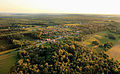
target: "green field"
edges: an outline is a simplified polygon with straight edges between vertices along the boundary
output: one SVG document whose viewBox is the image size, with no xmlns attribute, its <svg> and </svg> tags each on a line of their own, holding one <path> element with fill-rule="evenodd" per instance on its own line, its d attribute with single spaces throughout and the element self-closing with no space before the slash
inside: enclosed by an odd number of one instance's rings
<svg viewBox="0 0 120 74">
<path fill-rule="evenodd" d="M 82 42 L 83 43 L 89 47 L 93 47 L 91 48 L 96 49 L 97 53 L 98 52 L 102 51 L 101 48 L 97 47 L 99 46 L 94 46 L 92 45 L 92 41 L 99 41 L 101 45 L 102 44 L 103 44 L 107 42 L 112 42 L 115 46 L 116 44 L 117 43 L 119 39 L 119 35 L 114 33 L 112 33 L 108 31 L 104 31 L 102 32 L 101 32 L 88 36 L 89 38 Z M 109 34 L 113 34 L 116 38 L 116 40 L 109 39 L 108 37 L 105 37 Z"/>
<path fill-rule="evenodd" d="M 15 63 L 17 59 L 16 57 L 16 53 L 11 53 L 13 54 L 9 54 L 0 56 L 0 74 L 8 74 L 12 66 L 14 66 Z"/>
</svg>

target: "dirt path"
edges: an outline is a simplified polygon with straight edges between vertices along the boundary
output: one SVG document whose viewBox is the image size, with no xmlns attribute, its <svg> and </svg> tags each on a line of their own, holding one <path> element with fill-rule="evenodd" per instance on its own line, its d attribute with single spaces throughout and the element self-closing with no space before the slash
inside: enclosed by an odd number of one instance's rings
<svg viewBox="0 0 120 74">
<path fill-rule="evenodd" d="M 118 43 L 109 50 L 108 51 L 107 53 L 110 57 L 115 59 L 116 60 L 120 61 L 120 40 L 118 40 Z"/>
</svg>

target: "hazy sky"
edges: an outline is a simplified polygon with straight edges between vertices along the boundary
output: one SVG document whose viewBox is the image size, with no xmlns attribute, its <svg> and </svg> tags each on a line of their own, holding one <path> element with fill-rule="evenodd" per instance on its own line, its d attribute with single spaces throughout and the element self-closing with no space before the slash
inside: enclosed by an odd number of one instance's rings
<svg viewBox="0 0 120 74">
<path fill-rule="evenodd" d="M 120 14 L 120 0 L 0 0 L 0 12 L 9 12 L 22 13 L 20 12 L 25 13 L 89 13 L 104 14 Z"/>
</svg>

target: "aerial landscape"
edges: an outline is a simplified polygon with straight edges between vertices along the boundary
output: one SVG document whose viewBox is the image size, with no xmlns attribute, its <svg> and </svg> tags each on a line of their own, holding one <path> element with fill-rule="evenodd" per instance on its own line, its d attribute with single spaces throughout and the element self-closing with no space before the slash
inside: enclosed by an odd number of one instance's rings
<svg viewBox="0 0 120 74">
<path fill-rule="evenodd" d="M 59 10 L 57 11 L 41 11 L 37 10 L 33 7 L 30 7 L 36 10 L 26 10 L 21 8 L 20 9 L 21 11 L 17 10 L 19 9 L 18 5 L 14 7 L 14 3 L 18 4 L 16 0 L 12 0 L 15 2 L 11 2 L 10 0 L 6 0 L 4 1 L 0 1 L 2 2 L 0 8 L 0 62 L 0 74 L 120 74 L 120 17 L 119 12 L 115 13 L 107 13 L 107 11 L 101 13 L 101 14 L 97 12 L 90 12 L 80 13 L 81 11 L 70 12 L 66 10 L 68 12 L 63 12 Z M 3 5 L 6 1 L 8 3 L 6 4 L 11 4 L 7 11 L 7 7 Z M 29 1 L 25 1 L 28 5 L 33 3 L 35 1 L 31 0 Z M 26 8 L 23 0 L 19 1 L 17 1 L 23 3 L 23 7 L 25 7 Z M 35 5 L 38 7 L 37 3 L 40 1 L 36 0 L 37 1 Z M 2 5 L 3 7 L 2 9 L 1 7 Z M 58 6 L 55 7 L 59 8 Z M 18 9 L 14 8 L 17 7 Z M 48 7 L 50 7 L 49 4 Z M 45 3 L 47 2 L 42 2 Z"/>
</svg>

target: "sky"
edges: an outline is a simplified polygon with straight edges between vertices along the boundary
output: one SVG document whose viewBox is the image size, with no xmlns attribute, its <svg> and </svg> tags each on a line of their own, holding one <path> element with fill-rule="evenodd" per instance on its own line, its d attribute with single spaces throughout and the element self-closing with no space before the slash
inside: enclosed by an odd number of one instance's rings
<svg viewBox="0 0 120 74">
<path fill-rule="evenodd" d="M 0 0 L 0 12 L 2 13 L 6 12 L 4 13 L 82 13 L 89 14 L 87 13 L 92 14 L 120 14 L 120 0 Z"/>
</svg>

